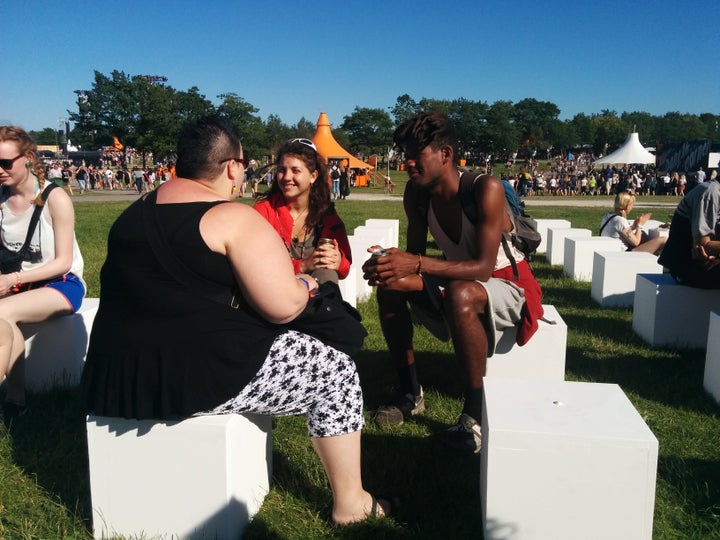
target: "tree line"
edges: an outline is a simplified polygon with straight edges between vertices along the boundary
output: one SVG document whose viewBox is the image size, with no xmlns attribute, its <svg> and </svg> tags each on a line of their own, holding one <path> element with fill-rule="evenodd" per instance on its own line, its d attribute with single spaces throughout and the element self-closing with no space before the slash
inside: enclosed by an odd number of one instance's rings
<svg viewBox="0 0 720 540">
<path fill-rule="evenodd" d="M 579 113 L 569 120 L 561 120 L 559 107 L 551 102 L 527 98 L 516 103 L 501 100 L 491 104 L 462 98 L 447 100 L 424 98 L 417 100 L 405 94 L 398 97 L 395 104 L 386 109 L 357 107 L 333 131 L 336 140 L 349 151 L 366 157 L 373 154 L 386 155 L 392 140 L 393 129 L 403 120 L 421 111 L 434 110 L 447 114 L 457 126 L 461 155 L 471 164 L 490 157 L 503 160 L 513 156 L 543 158 L 574 151 L 587 151 L 599 155 L 612 151 L 634 130 L 638 132 L 644 145 L 662 150 L 663 145 L 690 140 L 709 139 L 714 143 L 720 143 L 718 128 L 720 116 L 709 113 L 696 115 L 673 112 L 658 116 L 643 112 L 624 112 L 619 114 L 611 110 L 603 110 L 598 114 Z M 283 142 L 292 137 L 312 137 L 316 129 L 315 122 L 302 117 L 295 125 L 287 125 L 273 113 L 264 121 L 258 116 L 258 109 L 233 92 L 218 95 L 219 105 L 215 105 L 194 87 L 182 92 L 165 83 L 166 78 L 141 75 L 132 76 L 117 70 L 107 76 L 95 70 L 91 89 L 78 92 L 77 111 L 68 111 L 69 119 L 75 124 L 69 136 L 73 144 L 89 150 L 112 145 L 115 137 L 125 146 L 130 146 L 142 153 L 152 153 L 157 161 L 172 159 L 179 130 L 186 121 L 213 113 L 221 114 L 232 120 L 243 135 L 243 147 L 250 156 L 261 159 L 272 155 Z M 52 134 L 53 141 L 45 144 L 55 144 L 56 132 L 49 127 L 34 135 L 40 144 Z"/>
</svg>

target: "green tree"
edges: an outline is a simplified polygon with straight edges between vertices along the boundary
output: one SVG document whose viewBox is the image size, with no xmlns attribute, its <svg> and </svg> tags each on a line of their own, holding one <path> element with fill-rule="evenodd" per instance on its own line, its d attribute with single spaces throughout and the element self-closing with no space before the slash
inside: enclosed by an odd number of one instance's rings
<svg viewBox="0 0 720 540">
<path fill-rule="evenodd" d="M 47 127 L 39 131 L 35 131 L 31 130 L 28 133 L 38 145 L 58 145 L 58 135 L 57 130 Z"/>
<path fill-rule="evenodd" d="M 553 129 L 557 126 L 556 121 L 560 113 L 560 109 L 553 103 L 545 101 L 539 101 L 533 98 L 527 98 L 514 105 L 513 119 L 519 128 L 523 145 L 529 149 L 540 148 L 546 148 L 552 145 L 551 137 L 552 139 Z"/>
<path fill-rule="evenodd" d="M 596 153 L 604 155 L 613 151 L 623 143 L 630 131 L 626 123 L 618 117 L 616 111 L 603 110 L 600 114 L 593 117 L 592 121 L 594 126 L 595 134 L 594 149 Z"/>
<path fill-rule="evenodd" d="M 707 127 L 698 116 L 676 112 L 667 112 L 659 121 L 658 136 L 664 143 L 668 143 L 707 138 Z"/>
<path fill-rule="evenodd" d="M 270 153 L 265 126 L 260 117 L 256 115 L 259 110 L 235 93 L 226 93 L 218 96 L 218 98 L 223 100 L 217 109 L 218 113 L 226 117 L 232 121 L 240 132 L 242 139 L 243 150 L 247 155 L 256 159 L 267 155 Z"/>
<path fill-rule="evenodd" d="M 417 102 L 407 94 L 403 94 L 397 98 L 395 106 L 389 108 L 391 114 L 394 120 L 395 126 L 397 126 L 405 120 L 415 115 L 420 111 Z"/>
<path fill-rule="evenodd" d="M 345 116 L 341 128 L 346 132 L 350 139 L 350 148 L 346 148 L 353 153 L 360 152 L 366 155 L 377 154 L 384 155 L 392 143 L 393 123 L 388 113 L 381 109 L 373 109 L 356 107 L 351 115 Z"/>
<path fill-rule="evenodd" d="M 501 101 L 494 102 L 488 109 L 487 116 L 487 126 L 485 132 L 485 139 L 484 144 L 487 151 L 502 155 L 503 160 L 516 151 L 517 151 L 521 134 L 519 129 L 513 119 L 514 109 L 512 101 Z"/>
</svg>

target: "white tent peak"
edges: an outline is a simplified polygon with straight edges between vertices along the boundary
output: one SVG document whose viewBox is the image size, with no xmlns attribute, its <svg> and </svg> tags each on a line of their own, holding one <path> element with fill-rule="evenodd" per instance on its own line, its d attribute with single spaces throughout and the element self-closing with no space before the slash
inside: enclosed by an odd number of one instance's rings
<svg viewBox="0 0 720 540">
<path fill-rule="evenodd" d="M 622 166 L 632 164 L 655 164 L 656 157 L 642 146 L 637 132 L 631 132 L 628 136 L 623 144 L 618 149 L 604 157 L 599 159 L 594 162 L 594 167 L 606 165 L 617 165 Z"/>
</svg>

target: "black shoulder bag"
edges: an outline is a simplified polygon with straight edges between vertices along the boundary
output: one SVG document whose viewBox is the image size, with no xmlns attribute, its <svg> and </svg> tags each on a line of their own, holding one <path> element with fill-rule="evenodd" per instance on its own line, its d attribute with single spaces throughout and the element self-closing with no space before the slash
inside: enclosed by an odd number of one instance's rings
<svg viewBox="0 0 720 540">
<path fill-rule="evenodd" d="M 16 252 L 8 249 L 3 245 L 0 249 L 0 273 L 7 274 L 21 271 L 22 262 L 30 260 L 30 242 L 33 236 L 38 223 L 46 201 L 50 192 L 58 186 L 54 183 L 50 182 L 44 190 L 41 196 L 42 205 L 36 204 L 29 224 L 25 241 L 22 247 Z"/>
<path fill-rule="evenodd" d="M 361 323 L 361 315 L 356 309 L 343 300 L 338 286 L 330 281 L 322 284 L 316 294 L 308 300 L 307 306 L 294 320 L 281 326 L 318 338 L 324 343 L 352 356 L 361 349 L 367 332 Z M 241 298 L 239 290 L 227 288 L 206 279 L 187 268 L 169 248 L 161 234 L 160 224 L 155 209 L 156 191 L 152 191 L 141 203 L 144 229 L 158 261 L 173 278 L 207 298 L 235 309 L 239 307 Z"/>
</svg>

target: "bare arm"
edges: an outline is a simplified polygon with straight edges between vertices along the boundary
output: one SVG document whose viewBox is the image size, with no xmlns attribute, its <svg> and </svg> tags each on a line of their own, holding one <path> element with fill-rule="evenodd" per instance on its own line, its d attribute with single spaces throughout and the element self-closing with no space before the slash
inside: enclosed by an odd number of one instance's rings
<svg viewBox="0 0 720 540">
<path fill-rule="evenodd" d="M 244 297 L 269 322 L 279 324 L 291 321 L 305 308 L 308 298 L 308 290 L 305 284 L 296 278 L 288 252 L 278 234 L 262 216 L 251 208 L 239 203 L 219 204 L 207 212 L 200 222 L 200 231 L 203 238 L 212 250 L 228 257 Z"/>
</svg>

